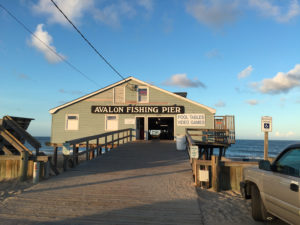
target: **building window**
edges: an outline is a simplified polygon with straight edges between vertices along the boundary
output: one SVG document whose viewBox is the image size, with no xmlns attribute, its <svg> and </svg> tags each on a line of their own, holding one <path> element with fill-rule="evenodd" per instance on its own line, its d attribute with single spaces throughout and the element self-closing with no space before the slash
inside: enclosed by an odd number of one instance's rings
<svg viewBox="0 0 300 225">
<path fill-rule="evenodd" d="M 78 130 L 79 128 L 79 115 L 77 114 L 67 114 L 66 117 L 66 130 Z"/>
<path fill-rule="evenodd" d="M 107 131 L 111 131 L 118 130 L 118 117 L 115 115 L 106 115 L 105 118 L 105 130 Z"/>
<path fill-rule="evenodd" d="M 138 103 L 148 103 L 149 101 L 149 91 L 148 87 L 139 87 L 137 91 L 138 95 Z"/>
</svg>

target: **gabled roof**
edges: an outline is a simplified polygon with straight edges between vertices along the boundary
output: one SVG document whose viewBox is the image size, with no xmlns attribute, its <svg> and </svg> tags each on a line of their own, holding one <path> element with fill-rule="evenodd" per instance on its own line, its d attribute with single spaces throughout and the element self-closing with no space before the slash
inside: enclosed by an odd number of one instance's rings
<svg viewBox="0 0 300 225">
<path fill-rule="evenodd" d="M 155 89 L 168 94 L 172 96 L 188 102 L 206 109 L 210 112 L 215 114 L 216 110 L 207 106 L 201 104 L 186 98 L 176 94 L 160 88 L 158 87 L 145 82 L 131 76 L 125 79 L 115 83 L 103 88 L 98 90 L 94 92 L 81 97 L 74 100 L 66 103 L 55 108 L 50 109 L 49 112 L 52 114 L 56 113 L 59 110 L 66 107 L 81 101 L 98 94 L 116 86 L 121 85 L 119 84 L 125 83 L 131 80 L 143 84 L 144 86 L 148 86 Z"/>
</svg>

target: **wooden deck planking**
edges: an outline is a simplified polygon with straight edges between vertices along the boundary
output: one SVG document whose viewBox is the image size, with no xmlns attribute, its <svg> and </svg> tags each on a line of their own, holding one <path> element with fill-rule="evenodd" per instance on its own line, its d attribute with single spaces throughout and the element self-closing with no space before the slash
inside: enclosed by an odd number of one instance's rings
<svg viewBox="0 0 300 225">
<path fill-rule="evenodd" d="M 201 224 L 201 219 L 196 190 L 192 185 L 191 167 L 186 152 L 176 151 L 174 142 L 169 141 L 161 142 L 156 141 L 148 142 L 141 141 L 122 145 L 102 156 L 91 161 L 86 162 L 73 169 L 58 176 L 42 182 L 28 189 L 20 195 L 6 199 L 0 206 L 0 224 L 76 224 Z"/>
</svg>

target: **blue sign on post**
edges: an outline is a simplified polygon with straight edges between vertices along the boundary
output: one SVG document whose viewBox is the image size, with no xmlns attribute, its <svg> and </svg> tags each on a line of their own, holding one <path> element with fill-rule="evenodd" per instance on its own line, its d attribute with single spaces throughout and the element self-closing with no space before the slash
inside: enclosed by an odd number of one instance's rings
<svg viewBox="0 0 300 225">
<path fill-rule="evenodd" d="M 262 116 L 261 123 L 261 128 L 262 132 L 272 132 L 272 117 L 264 116 L 263 118 Z"/>
</svg>

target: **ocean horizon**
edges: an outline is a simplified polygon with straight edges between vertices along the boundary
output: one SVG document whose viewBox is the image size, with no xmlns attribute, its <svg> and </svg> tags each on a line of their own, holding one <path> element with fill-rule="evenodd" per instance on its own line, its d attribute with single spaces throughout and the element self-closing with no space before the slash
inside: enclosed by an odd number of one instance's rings
<svg viewBox="0 0 300 225">
<path fill-rule="evenodd" d="M 227 149 L 225 156 L 229 158 L 237 158 L 258 159 L 262 159 L 264 154 L 264 140 L 252 139 L 237 139 L 235 144 L 231 145 L 232 146 Z M 269 140 L 269 157 L 275 157 L 283 150 L 289 145 L 299 142 L 300 142 L 299 140 Z M 46 143 L 51 141 L 49 136 L 38 136 L 40 137 L 35 137 L 41 144 L 42 146 L 40 150 L 41 151 L 50 156 L 53 152 L 53 147 L 49 146 L 46 146 Z M 31 150 L 35 150 L 27 143 L 25 143 L 26 147 L 27 147 Z"/>
</svg>

